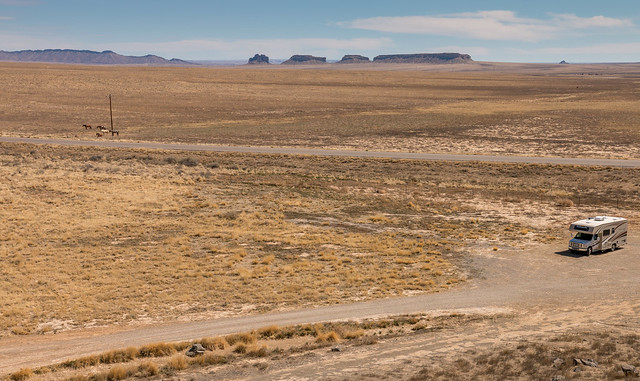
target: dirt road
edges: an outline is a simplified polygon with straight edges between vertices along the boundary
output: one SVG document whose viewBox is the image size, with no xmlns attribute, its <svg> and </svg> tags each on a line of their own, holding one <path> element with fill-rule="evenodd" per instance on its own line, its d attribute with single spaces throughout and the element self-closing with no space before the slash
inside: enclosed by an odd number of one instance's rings
<svg viewBox="0 0 640 381">
<path fill-rule="evenodd" d="M 199 145 L 193 144 L 179 144 L 152 142 L 131 142 L 115 140 L 82 140 L 38 138 L 0 137 L 0 142 L 77 146 L 89 146 L 111 148 L 155 149 L 189 151 L 228 152 L 269 154 L 306 155 L 351 157 L 426 160 L 453 161 L 474 161 L 508 163 L 554 164 L 559 165 L 577 165 L 598 166 L 629 167 L 633 168 L 640 167 L 640 160 L 632 160 L 588 158 L 539 157 L 527 156 L 473 155 L 427 153 L 339 150 L 281 147 Z"/>
<path fill-rule="evenodd" d="M 54 335 L 7 338 L 0 340 L 0 375 L 26 367 L 33 367 L 59 362 L 66 359 L 113 349 L 163 341 L 180 341 L 244 331 L 275 324 L 279 326 L 335 320 L 367 318 L 389 315 L 445 311 L 468 311 L 485 313 L 510 311 L 522 317 L 503 323 L 495 323 L 490 327 L 477 327 L 443 336 L 439 339 L 431 337 L 427 343 L 411 337 L 389 347 L 378 347 L 376 351 L 387 350 L 387 360 L 416 355 L 416 351 L 428 351 L 433 354 L 443 349 L 458 346 L 480 345 L 511 336 L 515 337 L 547 331 L 560 331 L 568 327 L 587 323 L 620 324 L 638 328 L 640 308 L 640 277 L 637 270 L 640 266 L 640 240 L 632 238 L 630 244 L 623 249 L 587 257 L 572 255 L 566 251 L 564 242 L 553 245 L 518 251 L 481 251 L 468 253 L 471 268 L 476 275 L 474 279 L 458 289 L 437 294 L 380 300 L 369 302 L 186 323 L 181 322 L 145 327 L 100 328 L 69 332 Z M 363 370 L 376 364 L 376 356 L 361 356 L 348 360 L 354 354 L 341 357 L 342 365 L 334 364 L 330 367 L 302 363 L 273 374 L 274 378 L 289 379 L 299 377 L 311 379 L 329 377 L 342 367 L 344 372 Z"/>
</svg>

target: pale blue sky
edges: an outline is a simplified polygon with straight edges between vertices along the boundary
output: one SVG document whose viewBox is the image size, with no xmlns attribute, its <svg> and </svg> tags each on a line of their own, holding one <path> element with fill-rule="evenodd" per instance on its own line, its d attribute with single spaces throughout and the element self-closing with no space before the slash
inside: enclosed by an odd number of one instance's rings
<svg viewBox="0 0 640 381">
<path fill-rule="evenodd" d="M 469 53 L 475 60 L 518 62 L 640 62 L 640 0 L 579 1 L 569 0 L 505 1 L 499 0 L 469 1 L 338 0 L 306 1 L 275 0 L 215 1 L 186 0 L 178 1 L 154 0 L 0 0 L 0 50 L 17 50 L 54 48 L 110 50 L 129 55 L 155 54 L 168 58 L 211 60 L 247 59 L 255 53 L 266 54 L 273 59 L 287 58 L 294 54 L 311 54 L 339 60 L 344 54 L 360 54 L 372 57 L 381 54 L 445 52 Z"/>
</svg>

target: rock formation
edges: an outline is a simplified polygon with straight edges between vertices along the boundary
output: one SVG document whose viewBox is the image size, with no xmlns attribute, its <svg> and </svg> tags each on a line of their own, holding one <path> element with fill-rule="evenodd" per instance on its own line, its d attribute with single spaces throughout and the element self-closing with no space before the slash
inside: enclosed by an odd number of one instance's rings
<svg viewBox="0 0 640 381">
<path fill-rule="evenodd" d="M 317 57 L 310 55 L 294 55 L 288 60 L 283 62 L 282 64 L 292 65 L 299 64 L 326 64 L 326 57 Z"/>
<path fill-rule="evenodd" d="M 254 57 L 253 57 L 248 60 L 248 64 L 269 64 L 269 57 L 263 54 L 255 54 Z"/>
<path fill-rule="evenodd" d="M 178 65 L 185 66 L 194 64 L 189 62 L 177 59 L 173 59 L 169 60 L 155 55 L 135 56 L 127 56 L 121 55 L 109 50 L 100 52 L 85 50 L 59 49 L 47 49 L 43 50 L 0 51 L 0 61 L 37 62 L 58 63 L 79 64 L 102 65 Z"/>
<path fill-rule="evenodd" d="M 371 62 L 369 58 L 361 55 L 346 55 L 337 63 L 367 63 Z"/>
<path fill-rule="evenodd" d="M 457 53 L 424 53 L 420 54 L 408 54 L 382 55 L 376 56 L 373 61 L 375 63 L 400 63 L 423 64 L 466 63 L 473 62 L 470 55 Z"/>
</svg>

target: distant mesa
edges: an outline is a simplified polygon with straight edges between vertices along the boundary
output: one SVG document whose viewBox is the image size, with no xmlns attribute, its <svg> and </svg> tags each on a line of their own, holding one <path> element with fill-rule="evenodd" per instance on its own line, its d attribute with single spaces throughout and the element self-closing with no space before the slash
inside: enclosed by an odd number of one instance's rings
<svg viewBox="0 0 640 381">
<path fill-rule="evenodd" d="M 310 55 L 293 55 L 291 58 L 281 64 L 291 65 L 302 64 L 326 64 L 326 57 L 318 57 Z"/>
<path fill-rule="evenodd" d="M 419 54 L 406 54 L 384 55 L 376 56 L 373 61 L 375 63 L 400 63 L 423 64 L 445 64 L 468 63 L 473 62 L 470 55 L 457 53 L 421 53 Z"/>
<path fill-rule="evenodd" d="M 343 63 L 347 64 L 354 63 L 367 63 L 371 62 L 369 58 L 369 57 L 364 56 L 360 55 L 346 55 L 337 63 Z"/>
<path fill-rule="evenodd" d="M 254 57 L 250 58 L 249 57 L 248 64 L 255 65 L 265 64 L 269 64 L 269 57 L 263 54 L 255 54 Z"/>
<path fill-rule="evenodd" d="M 567 64 L 569 63 L 564 60 L 563 59 L 560 63 L 559 61 L 559 64 Z"/>
<path fill-rule="evenodd" d="M 43 50 L 0 51 L 0 61 L 31 62 L 59 63 L 74 64 L 105 65 L 138 65 L 179 66 L 196 65 L 190 62 L 177 59 L 173 59 L 169 60 L 155 55 L 135 56 L 126 56 L 107 50 L 101 52 L 86 50 L 58 49 L 47 49 Z"/>
</svg>

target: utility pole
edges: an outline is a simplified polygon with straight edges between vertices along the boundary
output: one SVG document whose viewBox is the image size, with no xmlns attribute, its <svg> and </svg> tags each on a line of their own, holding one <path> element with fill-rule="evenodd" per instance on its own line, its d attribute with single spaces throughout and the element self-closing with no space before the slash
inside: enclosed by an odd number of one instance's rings
<svg viewBox="0 0 640 381">
<path fill-rule="evenodd" d="M 113 131 L 114 130 L 113 125 L 112 105 L 112 101 L 111 98 L 112 98 L 111 94 L 109 94 L 110 112 L 110 121 L 111 131 Z"/>
</svg>

